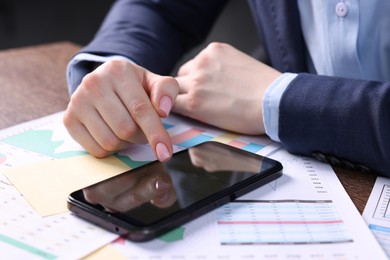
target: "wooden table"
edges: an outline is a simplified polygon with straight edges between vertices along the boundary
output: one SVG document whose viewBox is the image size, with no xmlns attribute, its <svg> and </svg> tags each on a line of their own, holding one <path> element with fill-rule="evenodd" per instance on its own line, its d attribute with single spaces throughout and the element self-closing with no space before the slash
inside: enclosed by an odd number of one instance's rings
<svg viewBox="0 0 390 260">
<path fill-rule="evenodd" d="M 1 129 L 66 109 L 69 98 L 67 89 L 66 76 L 65 72 L 67 63 L 71 57 L 80 47 L 76 45 L 68 42 L 60 42 L 51 44 L 15 49 L 0 51 L 0 86 L 1 92 L 0 115 L 0 129 Z"/>
<path fill-rule="evenodd" d="M 66 66 L 69 60 L 72 56 L 81 46 L 66 42 L 55 43 L 23 48 L 0 51 L 0 86 L 1 92 L 0 115 L 0 129 L 4 128 L 60 111 L 65 110 L 69 99 L 66 80 Z M 337 175 L 358 209 L 362 213 L 372 189 L 376 176 L 375 174 L 367 174 L 338 168 L 334 168 Z"/>
</svg>

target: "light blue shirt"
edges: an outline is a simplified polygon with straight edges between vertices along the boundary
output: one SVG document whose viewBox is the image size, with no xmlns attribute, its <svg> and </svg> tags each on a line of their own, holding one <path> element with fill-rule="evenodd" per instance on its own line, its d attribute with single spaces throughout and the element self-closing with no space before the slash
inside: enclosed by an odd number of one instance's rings
<svg viewBox="0 0 390 260">
<path fill-rule="evenodd" d="M 351 78 L 384 81 L 389 81 L 390 77 L 390 0 L 298 0 L 298 4 L 303 34 L 310 58 L 308 62 L 310 72 L 321 75 L 338 76 Z M 263 101 L 263 115 L 266 132 L 273 140 L 278 141 L 279 104 L 281 97 L 291 81 L 295 78 L 296 74 L 285 73 L 278 79 L 272 83 L 265 93 Z"/>
<path fill-rule="evenodd" d="M 390 81 L 390 0 L 298 0 L 298 5 L 304 39 L 306 43 L 309 55 L 308 63 L 310 72 L 322 75 L 337 76 L 352 78 L 383 81 Z M 279 106 L 282 95 L 290 83 L 298 74 L 284 73 L 267 88 L 263 100 L 263 118 L 267 136 L 276 141 L 280 141 L 278 136 L 279 118 Z M 82 63 L 86 61 L 96 61 L 103 62 L 109 59 L 127 59 L 119 56 L 103 57 L 87 54 L 79 54 L 69 63 L 67 73 L 69 92 L 73 93 L 86 73 L 83 69 Z"/>
<path fill-rule="evenodd" d="M 81 82 L 83 77 L 90 72 L 86 67 L 84 63 L 87 62 L 99 62 L 103 63 L 109 60 L 128 60 L 129 62 L 133 62 L 125 57 L 119 55 L 107 56 L 102 56 L 86 53 L 81 53 L 72 58 L 72 59 L 67 66 L 67 75 L 68 89 L 70 94 L 73 94 L 76 89 Z"/>
</svg>

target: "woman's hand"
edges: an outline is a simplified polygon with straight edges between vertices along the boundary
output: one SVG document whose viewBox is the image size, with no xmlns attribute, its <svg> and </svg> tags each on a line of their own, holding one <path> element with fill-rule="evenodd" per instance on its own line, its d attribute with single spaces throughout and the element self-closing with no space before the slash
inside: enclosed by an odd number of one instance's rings
<svg viewBox="0 0 390 260">
<path fill-rule="evenodd" d="M 179 89 L 177 81 L 171 77 L 156 75 L 134 64 L 124 61 L 114 60 L 105 63 L 89 74 L 85 76 L 80 85 L 72 96 L 63 120 L 66 127 L 71 136 L 85 148 L 88 152 L 97 157 L 104 157 L 127 147 L 132 143 L 149 143 L 159 160 L 164 161 L 171 157 L 173 150 L 171 140 L 161 121 L 160 117 L 167 117 L 170 112 Z"/>
<path fill-rule="evenodd" d="M 227 44 L 219 43 L 211 43 L 194 58 L 183 65 L 179 70 L 176 78 L 180 87 L 179 94 L 174 104 L 173 111 L 198 120 L 224 129 L 246 134 L 265 134 L 263 122 L 262 109 L 262 102 L 264 93 L 266 89 L 281 73 L 270 67 L 258 61 Z"/>
</svg>

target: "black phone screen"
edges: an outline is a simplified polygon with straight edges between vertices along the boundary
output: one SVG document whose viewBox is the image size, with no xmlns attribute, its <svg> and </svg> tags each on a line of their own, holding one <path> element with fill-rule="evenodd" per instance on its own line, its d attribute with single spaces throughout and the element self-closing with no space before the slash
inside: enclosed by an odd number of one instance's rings
<svg viewBox="0 0 390 260">
<path fill-rule="evenodd" d="M 123 222 L 139 227 L 145 227 L 152 226 L 173 216 L 178 215 L 184 216 L 192 213 L 194 207 L 199 209 L 211 204 L 218 198 L 227 198 L 231 200 L 235 198 L 232 194 L 241 195 L 239 191 L 248 192 L 245 188 L 270 175 L 281 170 L 281 165 L 276 161 L 223 144 L 216 142 L 206 142 L 197 146 L 175 153 L 169 161 L 165 162 L 156 161 L 126 172 L 114 177 L 72 193 L 70 202 L 87 207 L 92 211 L 98 211 L 102 214 L 106 214 Z"/>
</svg>

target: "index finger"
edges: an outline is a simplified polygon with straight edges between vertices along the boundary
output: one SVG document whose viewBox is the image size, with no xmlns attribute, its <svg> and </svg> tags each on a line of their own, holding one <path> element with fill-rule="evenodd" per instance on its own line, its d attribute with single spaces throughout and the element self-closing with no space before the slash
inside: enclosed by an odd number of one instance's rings
<svg viewBox="0 0 390 260">
<path fill-rule="evenodd" d="M 114 75 L 113 80 L 117 81 L 116 87 L 115 91 L 135 122 L 145 135 L 158 160 L 163 161 L 168 160 L 171 156 L 173 152 L 172 143 L 169 135 L 164 127 L 160 117 L 160 112 L 151 102 L 161 102 L 158 100 L 158 93 L 162 93 L 170 99 L 174 100 L 177 94 L 178 88 L 177 82 L 173 79 L 167 81 L 167 77 L 163 77 L 152 73 L 138 66 L 132 66 L 133 70 L 126 70 L 120 75 L 125 75 L 138 78 L 138 81 L 130 81 L 130 84 L 139 84 L 139 86 L 131 86 L 127 85 L 129 81 L 119 76 Z"/>
</svg>

